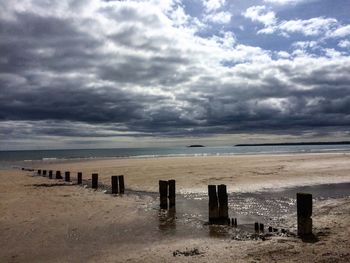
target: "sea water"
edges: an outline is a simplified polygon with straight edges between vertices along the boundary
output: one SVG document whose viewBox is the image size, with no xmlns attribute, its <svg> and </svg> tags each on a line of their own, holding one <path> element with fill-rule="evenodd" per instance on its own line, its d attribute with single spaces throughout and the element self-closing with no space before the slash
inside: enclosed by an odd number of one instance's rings
<svg viewBox="0 0 350 263">
<path fill-rule="evenodd" d="M 148 158 L 172 156 L 225 156 L 243 154 L 272 154 L 295 153 L 311 153 L 334 152 L 345 152 L 350 151 L 350 145 L 294 145 L 290 146 L 231 146 L 209 147 L 188 147 L 184 146 L 174 147 L 166 147 L 130 148 L 91 149 L 72 149 L 50 150 L 33 150 L 11 151 L 0 151 L 0 161 L 6 161 L 45 160 L 49 161 L 55 159 L 82 159 L 105 158 L 130 158 L 141 157 Z"/>
</svg>

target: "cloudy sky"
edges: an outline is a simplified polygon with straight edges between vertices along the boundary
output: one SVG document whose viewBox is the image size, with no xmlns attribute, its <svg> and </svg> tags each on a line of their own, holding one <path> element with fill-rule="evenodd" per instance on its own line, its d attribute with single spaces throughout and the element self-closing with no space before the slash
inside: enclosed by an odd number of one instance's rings
<svg viewBox="0 0 350 263">
<path fill-rule="evenodd" d="M 350 0 L 344 0 L 151 0 L 118 1 L 88 0 L 6 0 L 0 3 L 0 149 L 125 147 L 178 144 L 193 142 L 202 142 L 215 145 L 252 141 L 342 140 L 350 138 Z"/>
</svg>

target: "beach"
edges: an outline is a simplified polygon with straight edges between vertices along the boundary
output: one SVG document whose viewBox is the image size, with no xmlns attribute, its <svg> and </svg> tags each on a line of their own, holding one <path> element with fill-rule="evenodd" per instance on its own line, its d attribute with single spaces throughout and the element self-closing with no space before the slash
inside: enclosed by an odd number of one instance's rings
<svg viewBox="0 0 350 263">
<path fill-rule="evenodd" d="M 248 215 L 235 211 L 234 200 L 238 193 L 242 193 L 245 200 L 257 192 L 318 185 L 331 185 L 345 183 L 350 183 L 350 153 L 323 153 L 317 154 L 251 155 L 143 158 L 113 158 L 82 160 L 55 160 L 20 162 L 13 162 L 14 169 L 0 170 L 0 182 L 1 186 L 0 203 L 1 214 L 0 229 L 2 234 L 0 256 L 3 262 L 349 262 L 350 204 L 350 195 L 320 198 L 314 201 L 313 219 L 315 239 L 311 242 L 305 242 L 292 235 L 278 234 L 261 238 L 247 235 L 245 231 L 238 230 L 227 227 L 214 228 L 206 224 L 207 216 L 205 208 L 197 208 L 208 201 L 205 199 L 208 184 L 226 184 L 232 201 L 230 205 L 230 215 L 239 216 L 239 223 L 253 219 L 255 215 Z M 95 191 L 88 187 L 75 185 L 76 172 L 82 172 L 84 180 L 91 179 L 91 173 L 99 173 L 99 183 L 109 185 L 111 175 L 124 175 L 126 191 L 122 196 L 114 196 L 101 190 Z M 175 215 L 159 212 L 158 189 L 158 180 L 168 180 L 175 179 L 179 202 Z M 38 169 L 71 171 L 72 183 L 39 176 L 32 172 L 19 170 L 23 167 Z M 292 232 L 296 230 L 296 216 L 293 208 L 295 204 L 288 199 L 290 209 L 281 214 L 283 225 Z"/>
</svg>

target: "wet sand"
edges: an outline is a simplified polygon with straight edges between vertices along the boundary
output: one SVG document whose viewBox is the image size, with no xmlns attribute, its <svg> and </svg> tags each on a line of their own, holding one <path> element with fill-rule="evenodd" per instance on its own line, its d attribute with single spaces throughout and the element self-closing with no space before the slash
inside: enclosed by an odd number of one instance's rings
<svg viewBox="0 0 350 263">
<path fill-rule="evenodd" d="M 318 242 L 306 243 L 297 238 L 281 234 L 252 241 L 243 226 L 237 230 L 225 227 L 216 228 L 206 225 L 205 205 L 206 201 L 204 191 L 208 183 L 227 183 L 231 193 L 230 214 L 235 215 L 232 210 L 241 210 L 239 223 L 248 225 L 249 221 L 260 215 L 245 215 L 237 204 L 240 197 L 243 204 L 251 199 L 252 203 L 261 204 L 261 200 L 272 200 L 265 195 L 271 192 L 238 193 L 234 191 L 241 188 L 245 191 L 275 186 L 275 190 L 281 191 L 280 186 L 291 186 L 318 183 L 350 182 L 349 154 L 323 154 L 319 155 L 299 155 L 175 158 L 75 161 L 52 163 L 45 162 L 25 163 L 29 166 L 51 169 L 72 170 L 71 178 L 75 178 L 73 171 L 82 171 L 84 175 L 97 171 L 102 179 L 107 185 L 111 174 L 125 174 L 127 193 L 121 197 L 42 177 L 33 176 L 31 172 L 25 172 L 13 169 L 0 171 L 0 209 L 1 213 L 0 224 L 1 239 L 0 244 L 0 258 L 7 262 L 275 262 L 349 262 L 350 198 L 337 195 L 330 199 L 323 200 L 322 195 L 316 200 L 313 218 L 315 232 Z M 158 180 L 176 178 L 178 189 L 184 194 L 178 196 L 177 214 L 159 213 L 157 195 L 152 193 L 157 190 Z M 287 197 L 285 203 L 291 202 L 290 209 L 279 213 L 286 215 L 280 225 L 293 230 L 297 227 L 292 198 Z M 318 191 L 338 192 L 341 187 L 332 190 L 327 186 L 317 186 Z M 269 205 L 268 201 L 265 206 L 257 206 L 251 209 L 263 212 Z M 282 199 L 278 193 L 272 195 L 277 201 Z M 136 192 L 134 190 L 151 191 L 150 193 Z M 287 195 L 288 190 L 282 190 L 283 195 Z M 306 191 L 314 191 L 307 187 Z M 344 194 L 346 196 L 346 184 Z"/>
</svg>

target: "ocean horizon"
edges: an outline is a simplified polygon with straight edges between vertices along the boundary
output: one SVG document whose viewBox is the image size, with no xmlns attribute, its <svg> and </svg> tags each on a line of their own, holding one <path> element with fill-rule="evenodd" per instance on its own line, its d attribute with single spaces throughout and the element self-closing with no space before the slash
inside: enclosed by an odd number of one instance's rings
<svg viewBox="0 0 350 263">
<path fill-rule="evenodd" d="M 345 152 L 350 151 L 350 145 L 343 145 L 336 144 L 332 145 L 290 145 L 268 146 L 217 146 L 195 147 L 180 146 L 168 147 L 155 147 L 133 148 L 120 148 L 86 149 L 56 149 L 34 150 L 5 150 L 0 151 L 0 161 L 32 161 L 36 160 L 51 161 L 57 159 L 83 159 L 106 158 L 142 158 L 194 156 L 225 156 L 247 154 L 277 154 L 300 153 L 318 153 L 341 152 Z"/>
</svg>

